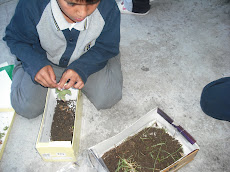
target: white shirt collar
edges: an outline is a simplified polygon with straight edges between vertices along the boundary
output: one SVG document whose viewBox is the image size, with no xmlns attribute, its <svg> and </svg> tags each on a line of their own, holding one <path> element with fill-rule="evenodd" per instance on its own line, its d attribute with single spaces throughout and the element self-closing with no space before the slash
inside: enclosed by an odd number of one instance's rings
<svg viewBox="0 0 230 172">
<path fill-rule="evenodd" d="M 59 30 L 64 30 L 68 28 L 69 28 L 70 31 L 73 28 L 80 31 L 86 30 L 88 27 L 89 21 L 87 16 L 83 21 L 74 23 L 68 23 L 64 17 L 60 8 L 59 7 L 59 6 L 56 0 L 51 0 L 51 8 L 55 24 L 58 30 L 61 29 Z"/>
</svg>

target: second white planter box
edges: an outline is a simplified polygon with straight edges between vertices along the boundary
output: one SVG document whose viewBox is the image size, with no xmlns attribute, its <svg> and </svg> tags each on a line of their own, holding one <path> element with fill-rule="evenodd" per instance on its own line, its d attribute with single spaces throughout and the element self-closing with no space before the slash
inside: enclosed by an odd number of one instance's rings
<svg viewBox="0 0 230 172">
<path fill-rule="evenodd" d="M 104 162 L 102 158 L 103 155 L 108 151 L 118 146 L 122 143 L 129 137 L 134 135 L 143 129 L 151 126 L 155 123 L 157 123 L 159 127 L 164 129 L 168 132 L 167 133 L 180 142 L 184 151 L 184 153 L 183 157 L 178 160 L 164 169 L 161 170 L 161 172 L 176 171 L 191 161 L 192 161 L 195 156 L 199 150 L 199 146 L 196 143 L 192 136 L 188 133 L 180 126 L 175 125 L 173 120 L 161 110 L 157 108 L 151 111 L 138 120 L 138 121 L 131 126 L 120 133 L 88 149 L 88 155 L 93 167 L 98 171 L 103 172 L 109 172 L 109 171 Z"/>
</svg>

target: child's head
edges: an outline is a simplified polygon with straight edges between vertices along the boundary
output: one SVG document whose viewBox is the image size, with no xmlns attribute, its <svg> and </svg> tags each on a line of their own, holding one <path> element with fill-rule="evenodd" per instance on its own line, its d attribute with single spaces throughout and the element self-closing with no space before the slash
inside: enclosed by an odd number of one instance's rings
<svg viewBox="0 0 230 172">
<path fill-rule="evenodd" d="M 72 0 L 76 3 L 81 3 L 90 4 L 94 4 L 100 1 L 101 0 Z"/>
<path fill-rule="evenodd" d="M 57 1 L 62 12 L 65 18 L 69 23 L 78 22 L 79 22 L 85 19 L 85 18 L 93 13 L 99 4 L 100 2 L 100 0 L 57 0 Z"/>
</svg>

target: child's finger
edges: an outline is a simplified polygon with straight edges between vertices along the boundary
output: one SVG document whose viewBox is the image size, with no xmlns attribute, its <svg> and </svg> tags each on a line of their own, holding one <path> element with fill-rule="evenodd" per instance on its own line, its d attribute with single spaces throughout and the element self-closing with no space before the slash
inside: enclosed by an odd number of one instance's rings
<svg viewBox="0 0 230 172">
<path fill-rule="evenodd" d="M 59 83 L 57 85 L 57 89 L 60 90 L 64 89 L 64 83 L 67 82 L 63 80 L 65 79 L 61 79 Z"/>
<path fill-rule="evenodd" d="M 64 87 L 66 83 L 70 78 L 69 78 L 67 74 L 66 76 L 66 71 L 61 78 L 57 86 L 57 87 L 59 90 L 66 89 Z"/>
<path fill-rule="evenodd" d="M 48 87 L 48 83 L 44 80 L 40 80 L 36 82 L 38 82 L 38 83 L 45 87 Z"/>
<path fill-rule="evenodd" d="M 84 86 L 84 82 L 82 81 L 77 82 L 74 86 L 74 88 L 78 89 L 82 89 Z"/>
<path fill-rule="evenodd" d="M 56 79 L 56 77 L 54 73 L 53 68 L 49 65 L 44 67 L 36 74 L 35 79 L 35 81 L 44 86 L 44 87 L 48 87 L 52 88 L 56 87 L 55 77 Z"/>
<path fill-rule="evenodd" d="M 54 72 L 52 67 L 48 69 L 49 74 L 50 78 L 52 81 L 52 82 L 56 84 L 57 83 L 56 80 L 56 76 Z"/>
<path fill-rule="evenodd" d="M 76 81 L 70 80 L 69 81 L 65 86 L 64 84 L 64 89 L 68 89 L 72 87 L 74 87 L 72 86 L 76 83 L 74 82 Z"/>
</svg>

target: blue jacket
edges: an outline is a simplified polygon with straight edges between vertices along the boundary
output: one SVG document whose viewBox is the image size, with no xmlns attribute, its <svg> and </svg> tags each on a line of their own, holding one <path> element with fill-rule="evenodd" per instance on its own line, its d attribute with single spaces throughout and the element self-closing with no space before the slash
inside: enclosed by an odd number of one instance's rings
<svg viewBox="0 0 230 172">
<path fill-rule="evenodd" d="M 31 77 L 34 82 L 34 77 L 40 69 L 47 65 L 54 64 L 67 69 L 72 69 L 77 72 L 85 83 L 89 76 L 105 67 L 109 59 L 115 56 L 119 53 L 120 31 L 120 12 L 115 1 L 116 0 L 102 0 L 95 11 L 89 16 L 89 24 L 87 29 L 83 31 L 79 31 L 75 29 L 70 30 L 68 29 L 60 30 L 58 25 L 55 20 L 51 7 L 51 2 L 54 0 L 20 0 L 16 8 L 14 15 L 6 29 L 6 33 L 4 38 L 12 53 L 13 54 L 22 61 L 23 68 Z"/>
</svg>

